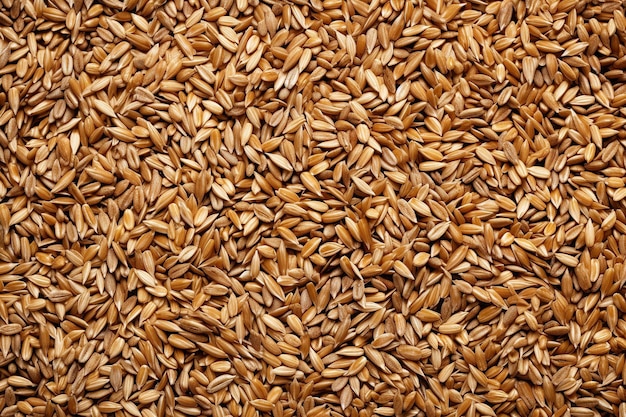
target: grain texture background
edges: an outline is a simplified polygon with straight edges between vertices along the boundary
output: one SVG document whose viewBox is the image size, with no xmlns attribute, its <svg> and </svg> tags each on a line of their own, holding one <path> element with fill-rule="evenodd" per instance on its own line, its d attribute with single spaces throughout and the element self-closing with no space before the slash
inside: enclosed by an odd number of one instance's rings
<svg viewBox="0 0 626 417">
<path fill-rule="evenodd" d="M 172 0 L 1 0 L 0 5 L 0 416 L 246 416 L 444 417 L 449 416 L 626 417 L 625 179 L 626 23 L 623 1 L 567 0 L 467 0 Z"/>
</svg>

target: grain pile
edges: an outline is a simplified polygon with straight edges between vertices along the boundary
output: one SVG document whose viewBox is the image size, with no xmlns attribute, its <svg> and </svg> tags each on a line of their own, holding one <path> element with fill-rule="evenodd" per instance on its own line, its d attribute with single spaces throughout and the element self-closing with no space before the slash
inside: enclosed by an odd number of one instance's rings
<svg viewBox="0 0 626 417">
<path fill-rule="evenodd" d="M 0 19 L 0 417 L 9 416 L 399 416 L 626 416 L 625 182 L 626 22 L 622 1 L 533 0 L 471 1 L 441 0 L 222 0 L 1 0 Z"/>
</svg>

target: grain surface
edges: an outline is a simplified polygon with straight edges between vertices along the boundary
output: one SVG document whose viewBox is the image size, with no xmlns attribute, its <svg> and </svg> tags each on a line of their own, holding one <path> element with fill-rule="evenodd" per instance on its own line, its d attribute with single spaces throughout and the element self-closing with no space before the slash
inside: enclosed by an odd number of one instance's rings
<svg viewBox="0 0 626 417">
<path fill-rule="evenodd" d="M 624 2 L 614 0 L 506 0 L 489 2 L 448 0 L 4 0 L 0 2 L 0 416 L 122 416 L 427 417 L 470 416 L 571 417 L 626 416 L 626 155 L 626 22 Z"/>
</svg>

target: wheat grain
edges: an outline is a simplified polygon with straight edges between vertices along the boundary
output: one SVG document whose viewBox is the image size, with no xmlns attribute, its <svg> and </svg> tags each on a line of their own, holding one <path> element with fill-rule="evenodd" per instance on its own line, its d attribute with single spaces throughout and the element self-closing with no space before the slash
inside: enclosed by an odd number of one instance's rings
<svg viewBox="0 0 626 417">
<path fill-rule="evenodd" d="M 255 0 L 147 2 L 31 2 L 3 1 L 0 49 L 0 127 L 0 350 L 3 415 L 80 415 L 86 413 L 137 415 L 428 415 L 626 415 L 623 395 L 626 301 L 624 297 L 624 149 L 624 6 L 618 2 L 494 2 L 486 4 L 431 1 L 268 3 Z"/>
</svg>

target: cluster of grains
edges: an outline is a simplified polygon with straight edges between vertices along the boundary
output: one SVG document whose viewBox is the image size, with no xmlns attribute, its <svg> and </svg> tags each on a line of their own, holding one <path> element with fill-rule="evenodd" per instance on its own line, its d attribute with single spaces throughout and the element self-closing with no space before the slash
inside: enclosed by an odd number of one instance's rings
<svg viewBox="0 0 626 417">
<path fill-rule="evenodd" d="M 575 0 L 370 0 L 1 0 L 0 13 L 0 416 L 351 416 L 517 416 L 626 417 L 626 213 L 626 110 L 626 21 L 622 0 Z"/>
</svg>

